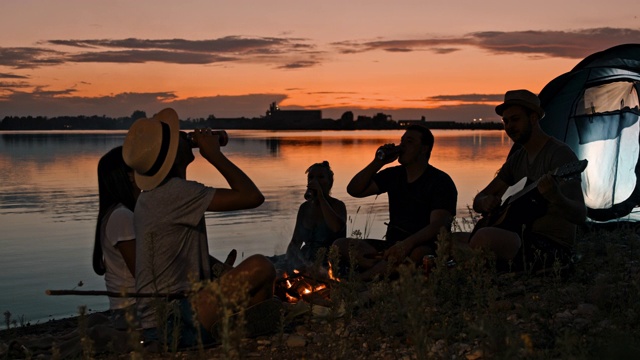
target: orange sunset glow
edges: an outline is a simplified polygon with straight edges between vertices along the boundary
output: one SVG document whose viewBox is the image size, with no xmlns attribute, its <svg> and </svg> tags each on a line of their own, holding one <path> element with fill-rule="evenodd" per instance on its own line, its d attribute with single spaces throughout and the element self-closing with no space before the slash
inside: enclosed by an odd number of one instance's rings
<svg viewBox="0 0 640 360">
<path fill-rule="evenodd" d="M 324 117 L 337 119 L 347 110 L 367 117 L 383 111 L 395 120 L 424 118 L 436 121 L 470 121 L 475 118 L 499 121 L 493 110 L 507 89 L 526 88 L 538 93 L 550 80 L 569 70 L 587 55 L 620 44 L 640 41 L 640 22 L 637 3 L 632 0 L 541 1 L 525 4 L 494 0 L 480 2 L 468 0 L 436 3 L 424 1 L 326 1 L 319 3 L 288 1 L 188 1 L 89 2 L 78 0 L 58 1 L 3 1 L 0 26 L 0 116 L 104 115 L 114 117 L 130 116 L 136 109 L 152 114 L 170 105 L 184 118 L 262 116 L 273 101 L 283 109 L 321 109 Z"/>
</svg>

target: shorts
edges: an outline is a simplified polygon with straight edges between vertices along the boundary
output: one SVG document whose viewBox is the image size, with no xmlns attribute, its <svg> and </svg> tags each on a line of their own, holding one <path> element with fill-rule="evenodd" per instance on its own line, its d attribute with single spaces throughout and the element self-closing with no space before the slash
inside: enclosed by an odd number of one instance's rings
<svg viewBox="0 0 640 360">
<path fill-rule="evenodd" d="M 557 260 L 562 266 L 567 265 L 571 262 L 571 249 L 558 243 L 543 235 L 526 232 L 521 236 L 522 244 L 516 255 L 510 264 L 506 261 L 497 261 L 498 271 L 536 271 L 553 267 Z"/>
<path fill-rule="evenodd" d="M 398 242 L 387 241 L 387 240 L 368 239 L 364 239 L 363 242 L 372 247 L 378 252 L 381 253 L 385 251 Z"/>
<path fill-rule="evenodd" d="M 171 302 L 174 314 L 170 315 L 166 323 L 166 340 L 161 328 L 149 328 L 143 330 L 143 338 L 146 344 L 154 342 L 165 343 L 170 346 L 175 343 L 173 337 L 175 326 L 179 327 L 179 338 L 176 343 L 179 349 L 190 348 L 198 345 L 198 339 L 201 339 L 203 345 L 215 344 L 215 340 L 209 331 L 205 330 L 200 324 L 196 327 L 193 316 L 194 312 L 188 299 L 178 299 Z"/>
</svg>

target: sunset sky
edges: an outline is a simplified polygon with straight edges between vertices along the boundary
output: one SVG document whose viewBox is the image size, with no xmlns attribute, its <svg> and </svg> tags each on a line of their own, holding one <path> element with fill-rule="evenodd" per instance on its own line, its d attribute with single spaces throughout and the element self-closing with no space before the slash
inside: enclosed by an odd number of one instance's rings
<svg viewBox="0 0 640 360">
<path fill-rule="evenodd" d="M 493 110 L 507 89 L 527 88 L 537 93 L 553 78 L 571 69 L 585 56 L 615 45 L 640 42 L 640 6 L 636 0 L 543 0 L 526 2 L 489 0 L 407 1 L 398 0 L 338 1 L 163 1 L 64 1 L 4 0 L 0 6 L 0 116 L 106 115 L 112 117 L 130 116 L 135 110 L 144 110 L 149 116 L 167 106 L 175 107 L 181 118 L 263 116 L 270 102 L 276 102 L 284 109 L 320 109 L 326 118 L 338 118 L 348 109 L 359 115 L 391 114 L 395 120 L 412 119 L 470 121 L 474 118 L 499 121 Z"/>
</svg>

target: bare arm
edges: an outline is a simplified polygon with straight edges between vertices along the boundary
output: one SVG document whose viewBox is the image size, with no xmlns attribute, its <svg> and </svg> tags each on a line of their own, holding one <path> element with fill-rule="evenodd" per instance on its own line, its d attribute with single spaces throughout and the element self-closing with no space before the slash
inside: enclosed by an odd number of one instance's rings
<svg viewBox="0 0 640 360">
<path fill-rule="evenodd" d="M 307 185 L 309 189 L 314 190 L 315 197 L 314 201 L 318 203 L 321 209 L 322 215 L 324 220 L 327 225 L 333 232 L 337 232 L 343 229 L 346 225 L 346 205 L 341 201 L 331 197 L 327 194 L 324 194 L 323 190 L 319 183 L 314 180 Z"/>
<path fill-rule="evenodd" d="M 333 207 L 328 200 L 324 198 L 320 201 L 320 205 L 324 219 L 328 226 L 333 232 L 337 232 L 345 228 L 346 224 L 346 208 L 345 204 L 341 201 L 333 198 Z"/>
<path fill-rule="evenodd" d="M 376 184 L 372 180 L 374 176 L 386 163 L 376 159 L 371 162 L 353 177 L 347 186 L 347 191 L 351 196 L 359 198 L 374 195 L 379 193 L 379 190 Z"/>
<path fill-rule="evenodd" d="M 121 254 L 131 274 L 135 277 L 135 268 L 136 248 L 136 244 L 135 239 L 131 239 L 133 240 L 121 241 L 117 242 L 116 247 Z"/>
<path fill-rule="evenodd" d="M 198 145 L 202 156 L 220 172 L 230 186 L 228 189 L 222 188 L 218 188 L 207 210 L 212 211 L 228 211 L 254 208 L 260 205 L 264 202 L 264 197 L 261 192 L 249 177 L 220 151 L 218 136 L 210 133 L 203 133 L 195 132 L 194 139 Z"/>
<path fill-rule="evenodd" d="M 508 188 L 509 187 L 504 181 L 497 177 L 495 177 L 483 190 L 478 193 L 474 199 L 473 204 L 473 208 L 475 212 L 482 213 L 487 213 L 499 206 L 501 203 L 501 198 Z"/>
<path fill-rule="evenodd" d="M 398 160 L 397 154 L 396 156 L 388 159 L 382 160 L 374 156 L 374 159 L 363 169 L 353 177 L 347 186 L 347 191 L 351 196 L 359 198 L 379 194 L 379 189 L 376 184 L 372 181 L 375 174 L 385 165 Z M 388 144 L 384 146 L 390 145 Z"/>
<path fill-rule="evenodd" d="M 550 175 L 546 174 L 538 182 L 538 190 L 543 197 L 552 205 L 549 209 L 550 214 L 559 216 L 574 224 L 582 224 L 586 219 L 586 208 L 580 183 L 576 181 L 571 181 L 560 184 Z"/>
<path fill-rule="evenodd" d="M 304 211 L 304 202 L 299 208 L 296 219 L 296 221 L 293 233 L 292 238 L 288 246 L 287 253 L 289 253 L 289 249 L 295 248 L 299 249 L 303 243 L 303 239 L 299 236 L 300 229 L 303 225 Z"/>
</svg>

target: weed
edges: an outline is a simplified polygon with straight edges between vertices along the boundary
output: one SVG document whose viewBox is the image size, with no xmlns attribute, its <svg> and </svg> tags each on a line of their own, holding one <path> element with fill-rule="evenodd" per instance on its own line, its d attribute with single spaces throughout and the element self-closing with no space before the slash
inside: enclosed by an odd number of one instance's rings
<svg viewBox="0 0 640 360">
<path fill-rule="evenodd" d="M 480 358 L 503 359 L 520 358 L 533 359 L 638 358 L 640 351 L 636 339 L 640 338 L 640 301 L 640 238 L 633 229 L 615 228 L 606 230 L 594 229 L 580 233 L 575 248 L 580 257 L 567 273 L 556 259 L 528 259 L 528 267 L 535 261 L 551 265 L 547 273 L 522 273 L 496 274 L 495 259 L 488 253 L 455 246 L 451 234 L 443 233 L 439 236 L 435 265 L 427 275 L 419 266 L 400 266 L 395 280 L 383 278 L 376 282 L 366 283 L 358 281 L 351 267 L 345 281 L 330 281 L 331 307 L 330 316 L 318 319 L 308 312 L 286 324 L 284 313 L 279 331 L 262 349 L 250 348 L 251 342 L 243 341 L 244 312 L 237 310 L 244 291 L 234 295 L 213 283 L 205 286 L 215 300 L 236 299 L 220 306 L 221 319 L 218 323 L 220 346 L 210 350 L 199 349 L 199 357 L 236 359 L 254 356 L 267 359 L 320 358 L 402 358 L 423 359 Z M 286 348 L 283 344 L 289 331 L 299 332 L 306 328 L 307 346 L 300 348 Z M 340 258 L 333 248 L 321 257 L 328 257 L 332 269 L 338 269 Z M 9 331 L 18 331 L 12 315 L 4 312 Z M 102 356 L 92 353 L 91 342 L 83 343 L 83 356 Z M 140 347 L 131 354 L 131 358 L 140 358 L 142 351 Z M 59 354 L 54 347 L 52 358 L 62 358 Z M 132 346 L 136 335 L 131 331 Z M 195 357 L 187 352 L 183 357 Z"/>
<path fill-rule="evenodd" d="M 80 338 L 81 345 L 82 349 L 82 355 L 84 359 L 89 359 L 93 357 L 93 342 L 89 335 L 88 330 L 86 312 L 86 306 L 80 306 L 79 308 L 78 327 Z"/>
</svg>

